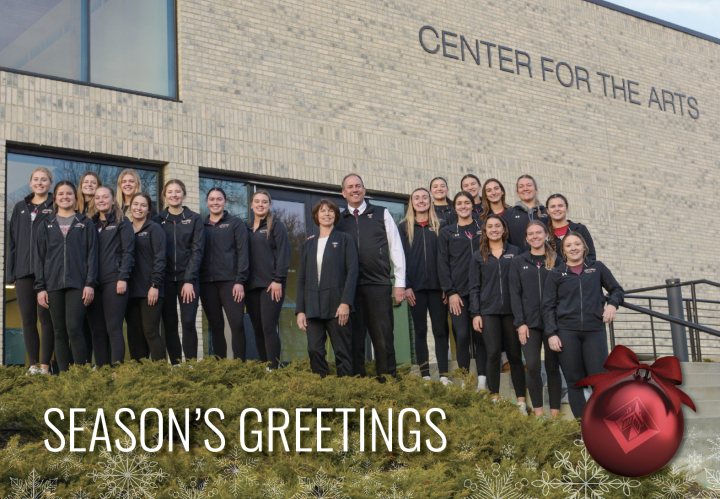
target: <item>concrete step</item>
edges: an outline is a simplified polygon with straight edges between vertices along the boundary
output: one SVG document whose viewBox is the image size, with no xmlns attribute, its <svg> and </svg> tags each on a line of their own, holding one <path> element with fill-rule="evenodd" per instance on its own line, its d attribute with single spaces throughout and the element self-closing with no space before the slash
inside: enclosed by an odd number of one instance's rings
<svg viewBox="0 0 720 499">
<path fill-rule="evenodd" d="M 683 385 L 684 383 L 684 375 L 694 373 L 715 374 L 720 375 L 720 362 L 684 362 L 680 364 L 683 375 Z"/>
<path fill-rule="evenodd" d="M 686 421 L 699 418 L 714 417 L 720 417 L 720 400 L 704 400 L 702 401 L 694 400 L 697 411 L 696 412 L 686 406 L 682 406 L 683 413 Z M 720 426 L 717 431 L 720 435 Z"/>
<path fill-rule="evenodd" d="M 683 375 L 682 384 L 678 386 L 682 389 L 688 386 L 716 386 L 720 385 L 720 373 L 687 373 Z"/>
<path fill-rule="evenodd" d="M 699 386 L 687 385 L 683 384 L 680 388 L 697 404 L 706 400 L 720 400 L 720 386 Z"/>
</svg>

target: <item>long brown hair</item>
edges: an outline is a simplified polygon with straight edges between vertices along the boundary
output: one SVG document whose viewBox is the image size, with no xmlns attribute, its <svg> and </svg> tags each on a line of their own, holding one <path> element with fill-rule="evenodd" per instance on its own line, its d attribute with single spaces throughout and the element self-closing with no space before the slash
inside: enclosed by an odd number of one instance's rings
<svg viewBox="0 0 720 499">
<path fill-rule="evenodd" d="M 516 194 L 518 191 L 518 184 L 521 179 L 528 179 L 532 181 L 536 190 L 535 201 L 535 206 L 537 207 L 538 211 L 538 216 L 540 216 L 540 211 L 541 205 L 540 203 L 537 195 L 538 191 L 538 186 L 536 180 L 531 175 L 527 174 L 524 174 L 519 177 L 518 178 L 516 182 Z"/>
<path fill-rule="evenodd" d="M 152 200 L 149 194 L 142 192 L 136 192 L 131 198 L 129 206 L 131 206 L 133 201 L 136 197 L 142 197 L 147 201 L 148 207 L 147 216 L 146 214 L 145 220 L 149 220 L 151 216 L 152 204 Z M 135 220 L 132 214 L 132 211 L 129 207 L 127 217 L 130 222 L 134 222 Z"/>
<path fill-rule="evenodd" d="M 563 248 L 562 253 L 563 260 L 567 261 L 567 256 L 564 250 L 564 245 L 565 241 L 567 241 L 570 236 L 574 236 L 580 239 L 583 244 L 584 249 L 583 252 L 583 263 L 587 258 L 588 253 L 589 255 L 589 248 L 584 238 L 580 233 L 573 231 L 568 230 L 568 231 L 562 241 L 561 247 Z"/>
<path fill-rule="evenodd" d="M 56 184 L 53 193 L 53 209 L 56 214 L 58 210 L 57 199 L 57 193 L 58 189 L 62 186 L 70 186 L 74 194 L 76 200 L 73 208 L 76 212 L 78 209 L 78 199 L 77 190 L 74 184 L 67 180 L 62 180 Z"/>
<path fill-rule="evenodd" d="M 506 191 L 502 183 L 498 180 L 494 178 L 489 178 L 491 179 L 486 180 L 482 187 L 481 200 L 482 208 L 482 212 L 479 218 L 484 221 L 493 212 L 491 208 L 490 202 L 486 194 L 486 187 L 492 182 L 496 183 L 500 186 L 502 193 L 501 202 L 503 209 L 507 209 L 511 207 L 506 203 Z"/>
<path fill-rule="evenodd" d="M 554 268 L 556 257 L 557 259 L 557 254 L 555 250 L 548 241 L 548 237 L 549 235 L 547 226 L 542 222 L 538 220 L 533 220 L 528 223 L 526 230 L 526 238 L 527 236 L 527 231 L 530 227 L 534 226 L 538 226 L 542 228 L 544 232 L 546 237 L 544 242 L 545 256 L 546 259 L 545 264 L 546 269 L 551 270 Z M 554 247 L 554 238 L 550 238 L 553 239 L 553 245 Z"/>
<path fill-rule="evenodd" d="M 433 198 L 429 191 L 422 187 L 421 187 L 414 190 L 410 195 L 406 215 L 403 220 L 407 234 L 409 244 L 412 246 L 414 237 L 415 213 L 412 201 L 412 198 L 415 193 L 419 191 L 423 191 L 427 193 L 429 198 L 430 203 L 428 211 L 428 224 L 433 232 L 439 235 L 440 223 L 435 212 Z"/>
<path fill-rule="evenodd" d="M 96 172 L 90 171 L 86 171 L 80 178 L 78 185 L 78 189 L 80 190 L 81 199 L 78 200 L 78 208 L 84 209 L 85 205 L 85 196 L 82 190 L 83 182 L 86 177 L 91 176 L 95 178 L 97 183 L 96 189 L 103 185 L 102 181 L 100 177 Z M 96 212 L 94 205 L 94 193 L 93 195 L 87 204 L 87 214 L 90 218 L 90 212 Z"/>
<path fill-rule="evenodd" d="M 548 222 L 547 226 L 549 231 L 550 239 L 550 243 L 553 249 L 561 254 L 562 254 L 562 248 L 558 249 L 556 245 L 554 231 L 553 220 L 548 211 Z M 561 194 L 557 193 L 548 197 L 545 204 L 546 208 L 551 200 L 556 199 L 561 199 L 565 202 L 566 210 L 569 209 L 569 204 L 565 196 Z M 566 222 L 567 220 L 567 214 L 566 216 Z"/>
<path fill-rule="evenodd" d="M 481 231 L 482 231 L 479 247 L 479 253 L 484 262 L 487 263 L 489 259 L 490 249 L 490 241 L 487 235 L 487 222 L 491 219 L 499 219 L 504 229 L 502 239 L 503 244 L 507 241 L 509 236 L 507 223 L 505 221 L 501 216 L 493 213 L 486 218 L 485 223 L 483 223 Z"/>
<path fill-rule="evenodd" d="M 115 191 L 108 185 L 104 185 L 102 186 L 98 186 L 96 190 L 96 194 L 99 189 L 105 189 L 109 191 L 112 197 L 113 201 L 111 210 L 115 216 L 116 221 L 121 221 L 125 217 L 124 213 L 122 209 L 119 205 L 116 196 Z M 93 202 L 91 207 L 88 211 L 87 216 L 91 218 L 97 213 L 99 213 L 99 211 Z"/>
<path fill-rule="evenodd" d="M 252 206 L 252 202 L 255 197 L 260 194 L 265 195 L 268 199 L 270 205 L 268 211 L 266 218 L 266 223 L 267 227 L 266 238 L 269 239 L 272 225 L 273 221 L 273 216 L 271 208 L 272 206 L 272 198 L 269 192 L 265 190 L 261 189 L 254 192 L 250 200 L 251 208 Z"/>
</svg>

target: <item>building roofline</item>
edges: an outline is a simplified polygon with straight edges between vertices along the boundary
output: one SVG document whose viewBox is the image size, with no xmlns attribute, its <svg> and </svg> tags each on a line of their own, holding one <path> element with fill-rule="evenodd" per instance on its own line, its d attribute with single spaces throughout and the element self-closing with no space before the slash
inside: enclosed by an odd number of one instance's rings
<svg viewBox="0 0 720 499">
<path fill-rule="evenodd" d="M 632 16 L 639 18 L 643 20 L 664 26 L 690 35 L 716 43 L 720 45 L 720 38 L 715 37 L 687 28 L 678 25 L 673 23 L 626 8 L 603 0 L 584 0 L 590 3 L 594 4 Z"/>
</svg>

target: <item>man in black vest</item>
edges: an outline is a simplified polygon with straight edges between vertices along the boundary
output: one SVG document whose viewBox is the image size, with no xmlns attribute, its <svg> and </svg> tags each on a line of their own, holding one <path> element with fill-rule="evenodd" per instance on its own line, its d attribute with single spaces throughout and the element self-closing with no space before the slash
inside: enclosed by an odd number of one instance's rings
<svg viewBox="0 0 720 499">
<path fill-rule="evenodd" d="M 352 374 L 365 376 L 365 343 L 366 331 L 369 332 L 374 349 L 378 376 L 385 374 L 396 375 L 396 368 L 394 341 L 394 322 L 392 302 L 393 292 L 396 302 L 401 303 L 405 297 L 405 257 L 398 229 L 390 213 L 386 208 L 370 204 L 365 201 L 365 188 L 362 180 L 358 174 L 349 174 L 342 181 L 342 194 L 349 204 L 336 229 L 352 236 L 358 249 L 359 263 L 359 273 L 354 301 L 354 314 L 352 320 Z M 391 277 L 395 277 L 395 287 L 393 291 Z M 391 272 L 391 258 L 395 272 Z"/>
</svg>

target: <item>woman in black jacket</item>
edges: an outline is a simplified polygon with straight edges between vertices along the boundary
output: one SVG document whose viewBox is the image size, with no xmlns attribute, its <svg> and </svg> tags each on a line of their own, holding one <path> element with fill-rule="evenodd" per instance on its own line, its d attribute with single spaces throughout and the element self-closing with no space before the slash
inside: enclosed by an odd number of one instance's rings
<svg viewBox="0 0 720 499">
<path fill-rule="evenodd" d="M 441 288 L 437 270 L 438 235 L 444 223 L 439 221 L 434 210 L 430 194 L 425 188 L 418 188 L 411 194 L 405 219 L 399 226 L 399 230 L 405 255 L 406 267 L 406 299 L 410 307 L 415 335 L 415 351 L 423 378 L 430 380 L 429 355 L 427 341 L 427 315 L 430 314 L 435 345 L 435 351 L 441 382 L 446 385 L 450 383 L 446 375 L 448 371 L 448 361 L 447 354 L 449 345 L 447 316 L 448 312 L 447 301 Z"/>
<path fill-rule="evenodd" d="M 482 222 L 490 215 L 494 213 L 501 216 L 505 210 L 511 207 L 505 202 L 506 196 L 506 192 L 504 187 L 499 180 L 492 178 L 485 181 L 482 190 L 482 198 L 481 202 L 482 212 L 479 218 Z"/>
<path fill-rule="evenodd" d="M 470 362 L 470 342 L 473 328 L 469 309 L 470 303 L 469 299 L 470 289 L 468 276 L 473 253 L 478 249 L 481 235 L 481 224 L 472 218 L 474 203 L 472 195 L 466 192 L 460 192 L 454 197 L 453 206 L 458 216 L 458 221 L 454 224 L 441 229 L 438 239 L 438 276 L 442 290 L 447 298 L 456 341 L 458 367 L 469 370 Z M 484 343 L 478 334 L 474 339 L 473 344 L 478 376 L 478 389 L 484 389 L 486 382 L 485 376 L 487 360 Z"/>
<path fill-rule="evenodd" d="M 233 359 L 246 360 L 246 339 L 244 325 L 245 287 L 249 273 L 249 259 L 247 229 L 244 222 L 239 218 L 231 215 L 225 210 L 226 202 L 226 194 L 222 188 L 214 187 L 207 194 L 207 206 L 210 213 L 204 224 L 205 247 L 200 270 L 200 296 L 210 329 L 214 354 L 221 358 L 227 358 L 227 343 L 225 337 L 225 327 L 224 310 L 229 322 L 232 338 Z"/>
<path fill-rule="evenodd" d="M 448 196 L 449 191 L 447 181 L 442 177 L 435 177 L 430 184 L 430 192 L 433 198 L 434 210 L 437 218 L 447 226 L 453 224 L 457 221 L 457 216 L 452 207 L 452 201 Z"/>
<path fill-rule="evenodd" d="M 80 196 L 78 204 L 78 209 L 85 215 L 91 217 L 97 211 L 94 205 L 94 201 L 95 193 L 98 187 L 102 186 L 102 181 L 97 173 L 92 171 L 86 171 L 80 178 L 78 185 L 80 192 Z"/>
<path fill-rule="evenodd" d="M 116 200 L 114 190 L 107 185 L 96 188 L 93 209 L 98 212 L 91 217 L 97 231 L 98 247 L 98 283 L 93 305 L 88 308 L 88 317 L 92 334 L 92 341 L 96 367 L 111 363 L 115 365 L 122 362 L 125 357 L 125 341 L 123 333 L 123 322 L 128 300 L 127 286 L 134 262 L 134 254 L 135 238 L 131 222 L 126 218 Z M 108 338 L 111 351 L 111 359 L 108 359 Z"/>
<path fill-rule="evenodd" d="M 509 275 L 512 259 L 520 253 L 518 248 L 507 243 L 508 233 L 504 220 L 498 214 L 491 214 L 485 219 L 478 251 L 474 253 L 470 269 L 470 308 L 473 319 L 473 329 L 481 334 L 487 353 L 487 365 L 488 389 L 496 400 L 499 396 L 501 365 L 501 352 L 505 351 L 511 367 L 511 376 L 520 411 L 527 415 L 527 407 L 525 401 L 525 373 L 519 340 L 513 325 L 512 307 L 510 300 Z"/>
<path fill-rule="evenodd" d="M 171 363 L 178 364 L 182 359 L 183 351 L 187 360 L 197 358 L 198 341 L 196 325 L 196 319 L 199 300 L 199 268 L 203 257 L 204 243 L 204 231 L 201 216 L 182 205 L 186 195 L 186 189 L 183 182 L 174 178 L 166 183 L 163 192 L 168 208 L 152 219 L 165 231 L 167 242 L 167 258 L 164 288 L 163 319 L 167 347 Z M 181 345 L 179 335 L 177 309 L 179 300 L 183 336 Z"/>
<path fill-rule="evenodd" d="M 548 217 L 546 209 L 540 202 L 538 198 L 538 188 L 535 180 L 531 175 L 524 174 L 519 177 L 516 182 L 516 191 L 520 200 L 512 207 L 505 210 L 502 215 L 508 227 L 509 233 L 509 243 L 518 247 L 524 251 L 528 249 L 525 237 L 525 230 L 528 223 L 532 220 L 539 220 L 547 225 Z"/>
<path fill-rule="evenodd" d="M 544 345 L 544 356 L 551 413 L 554 417 L 560 412 L 562 380 L 560 376 L 558 356 L 556 352 L 550 349 L 547 338 L 544 333 L 544 325 L 542 313 L 543 289 L 548 275 L 552 269 L 563 263 L 547 240 L 548 234 L 547 228 L 542 222 L 535 220 L 529 223 L 526 231 L 529 250 L 512 259 L 509 278 L 510 292 L 514 323 L 527 365 L 529 390 L 535 414 L 540 417 L 543 413 L 543 382 L 541 374 L 541 352 Z"/>
<path fill-rule="evenodd" d="M 329 374 L 325 345 L 327 333 L 334 351 L 338 376 L 352 376 L 351 343 L 352 333 L 350 318 L 358 274 L 358 256 L 353 238 L 349 234 L 333 230 L 340 220 L 340 210 L 335 202 L 327 199 L 320 199 L 312 210 L 313 221 L 320 229 L 319 237 L 307 239 L 303 244 L 301 251 L 298 281 L 296 310 L 298 327 L 307 333 L 308 350 L 312 371 L 324 378 Z"/>
<path fill-rule="evenodd" d="M 286 282 L 290 261 L 290 242 L 286 227 L 281 221 L 274 218 L 271 212 L 272 201 L 269 193 L 264 190 L 258 190 L 253 195 L 250 202 L 254 217 L 253 222 L 247 227 L 251 231 L 249 245 L 250 251 L 251 271 L 246 293 L 247 311 L 251 318 L 260 359 L 264 362 L 270 362 L 270 368 L 275 369 L 279 366 L 281 346 L 278 323 L 285 295 Z"/>
<path fill-rule="evenodd" d="M 548 226 L 549 232 L 552 236 L 549 240 L 551 247 L 558 253 L 560 253 L 563 239 L 568 231 L 578 233 L 584 238 L 589 250 L 587 257 L 592 260 L 596 260 L 596 253 L 593 240 L 586 226 L 582 224 L 573 222 L 567 219 L 567 213 L 569 208 L 569 204 L 565 196 L 561 194 L 553 194 L 546 200 L 546 205 L 549 216 Z"/>
<path fill-rule="evenodd" d="M 32 193 L 16 204 L 13 210 L 8 230 L 6 282 L 15 286 L 15 291 L 23 327 L 23 338 L 30 365 L 29 374 L 48 373 L 54 349 L 54 332 L 51 317 L 47 308 L 39 306 L 35 289 L 34 260 L 37 233 L 43 221 L 53 213 L 53 195 L 50 191 L 53 183 L 52 173 L 45 167 L 35 168 L 30 177 L 30 185 Z M 41 324 L 41 338 L 37 329 L 38 316 Z M 40 347 L 42 343 L 42 359 L 40 359 Z M 40 361 L 40 369 L 35 365 Z"/>
<path fill-rule="evenodd" d="M 95 227 L 89 218 L 77 211 L 78 199 L 75 186 L 70 181 L 61 181 L 56 186 L 54 192 L 54 201 L 55 213 L 46 218 L 38 229 L 34 260 L 35 276 L 35 288 L 39 305 L 49 309 L 55 333 L 55 352 L 60 371 L 68 371 L 70 362 L 70 348 L 72 348 L 72 358 L 75 364 L 84 364 L 88 362 L 90 353 L 87 349 L 83 333 L 83 323 L 86 313 L 86 307 L 92 303 L 97 282 L 97 251 Z"/>
<path fill-rule="evenodd" d="M 461 180 L 461 191 L 471 194 L 473 201 L 472 219 L 478 220 L 483 211 L 482 202 L 482 183 L 476 175 L 472 174 L 465 174 Z"/>
<path fill-rule="evenodd" d="M 582 388 L 574 385 L 584 378 L 605 371 L 603 366 L 608 354 L 605 324 L 614 321 L 617 309 L 624 299 L 624 292 L 608 268 L 600 262 L 587 259 L 589 249 L 581 234 L 570 232 L 562 240 L 564 264 L 553 269 L 547 279 L 543 295 L 543 310 L 546 334 L 550 348 L 559 353 L 560 364 L 567 383 L 571 409 L 576 418 L 581 417 L 586 401 Z M 603 288 L 609 293 L 610 297 L 606 300 Z"/>
<path fill-rule="evenodd" d="M 160 322 L 163 310 L 167 246 L 166 234 L 158 224 L 150 220 L 152 201 L 147 193 L 136 193 L 130 200 L 129 213 L 132 217 L 132 227 L 135 242 L 134 251 L 135 260 L 129 284 L 129 300 L 127 309 L 128 343 L 131 359 L 139 361 L 148 356 L 147 347 L 154 361 L 166 359 L 166 346 L 160 334 Z"/>
</svg>

